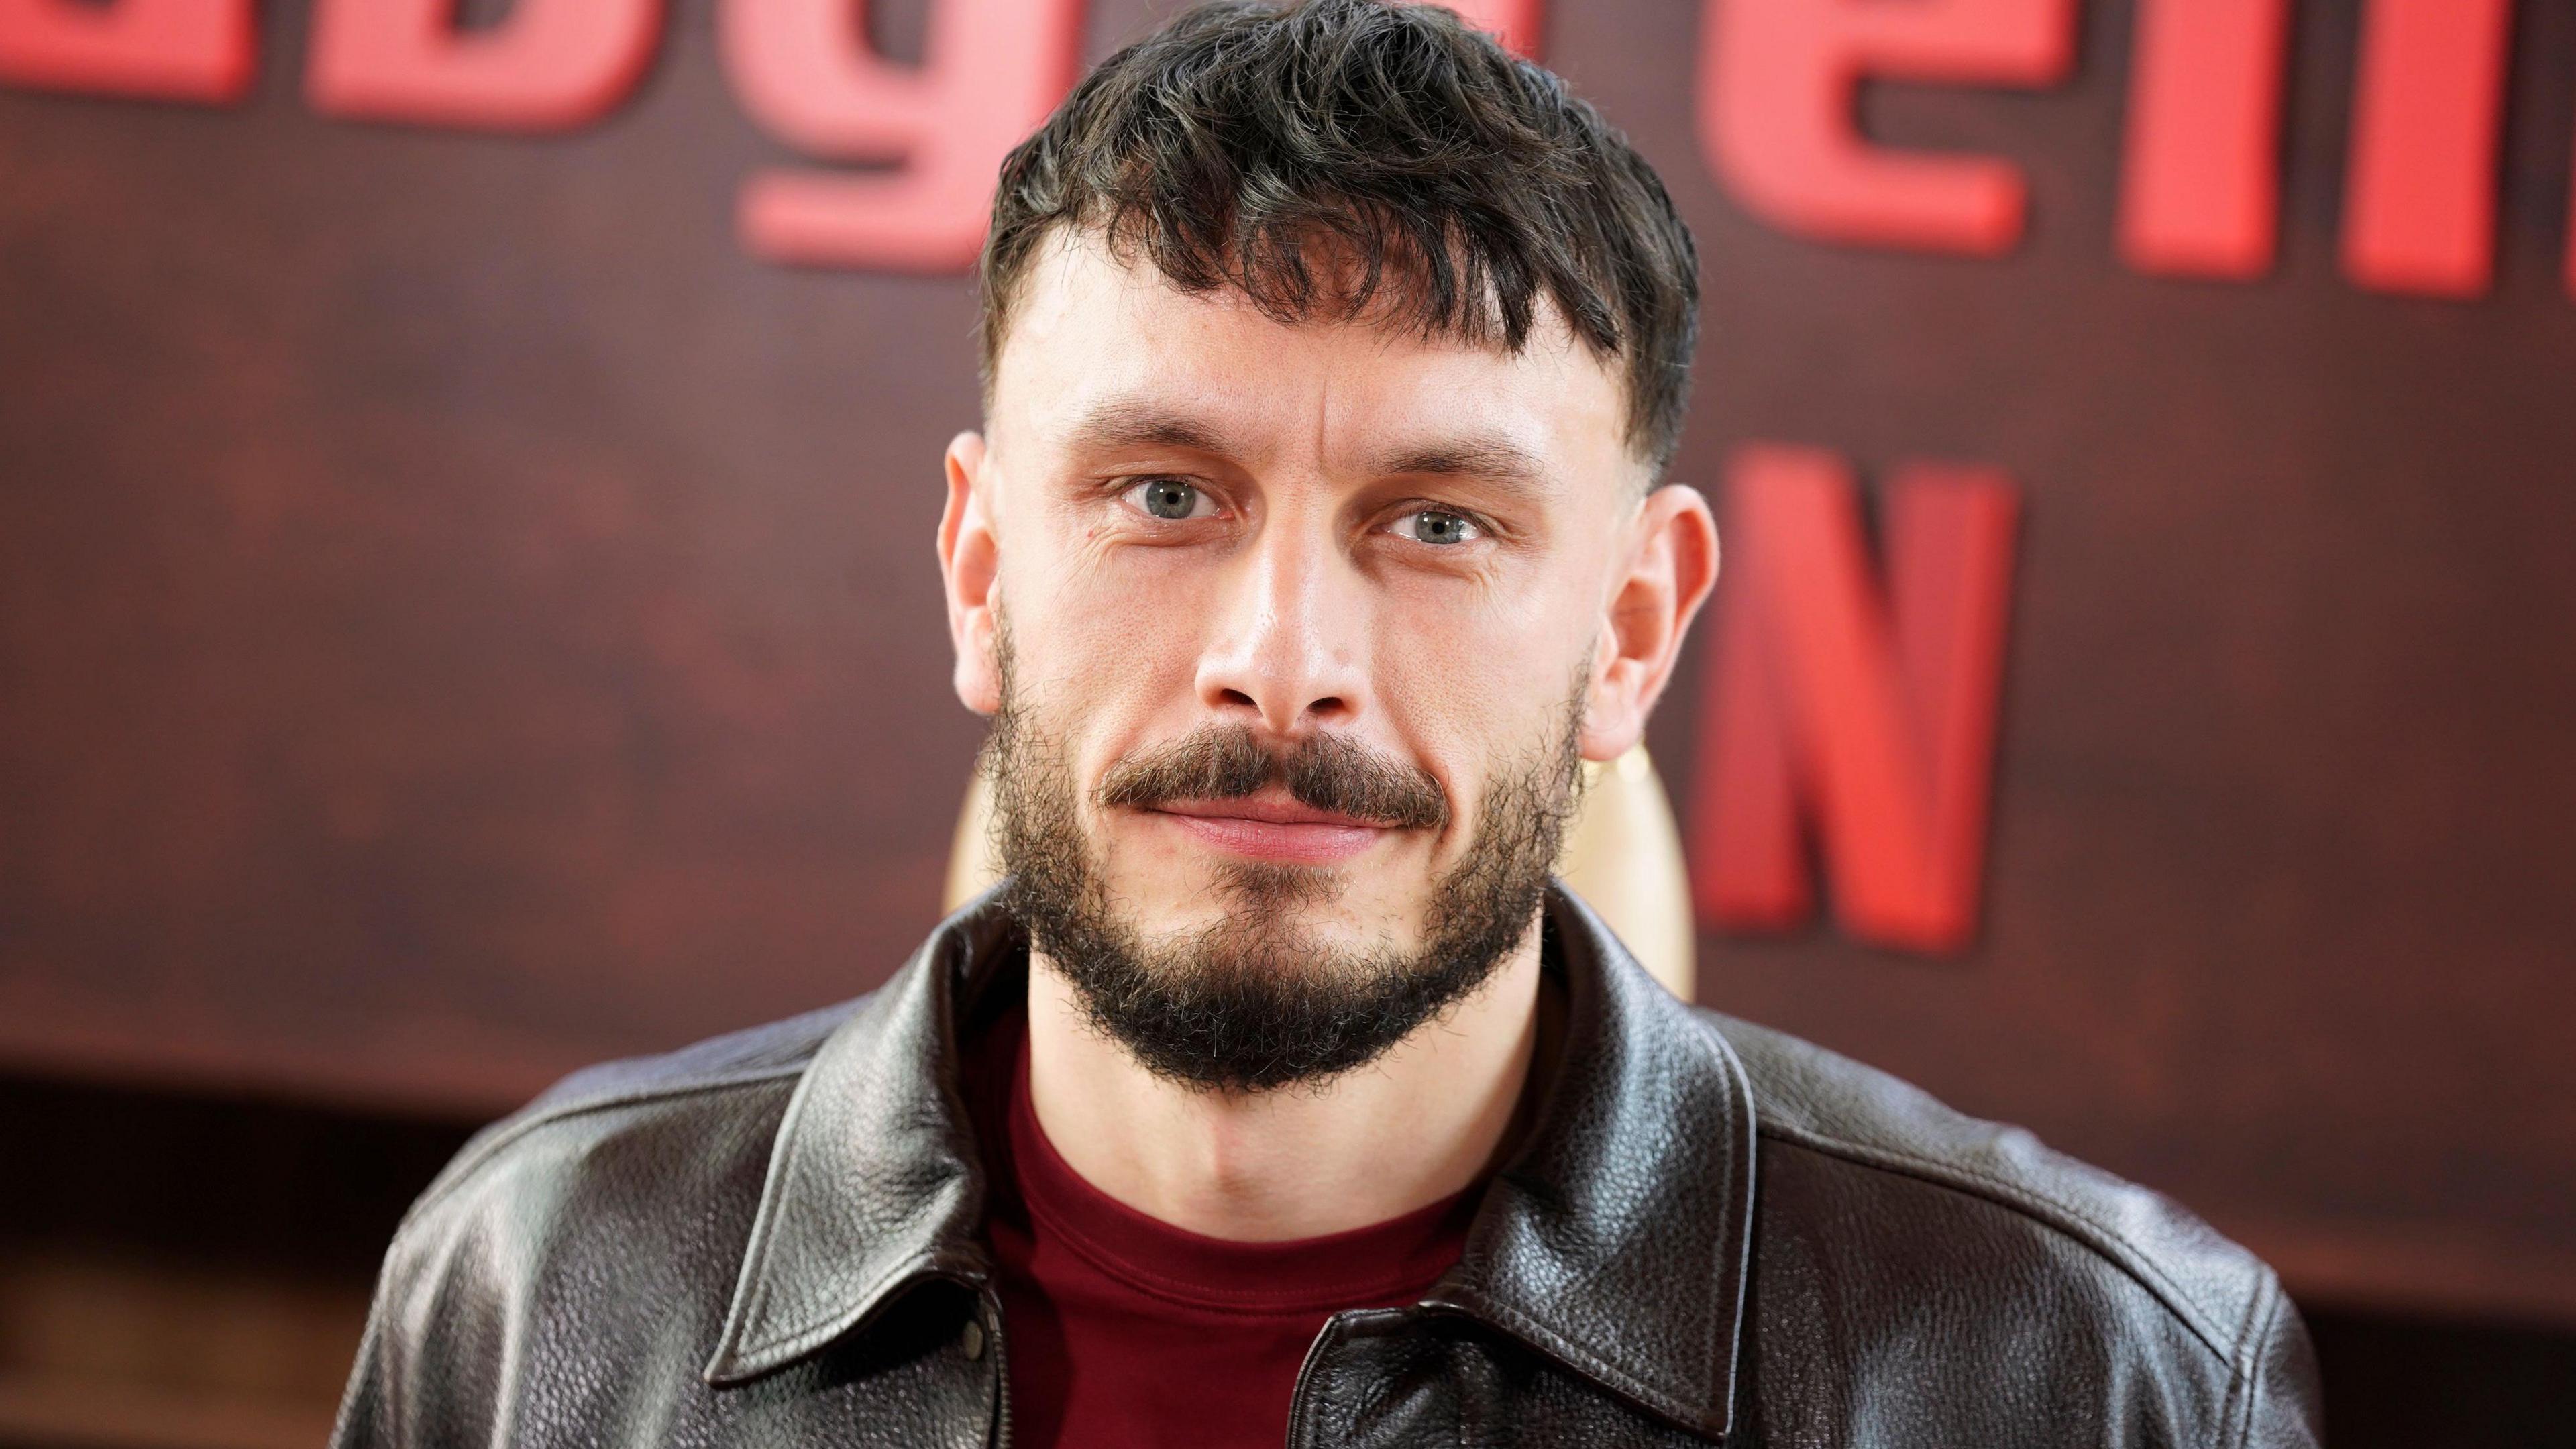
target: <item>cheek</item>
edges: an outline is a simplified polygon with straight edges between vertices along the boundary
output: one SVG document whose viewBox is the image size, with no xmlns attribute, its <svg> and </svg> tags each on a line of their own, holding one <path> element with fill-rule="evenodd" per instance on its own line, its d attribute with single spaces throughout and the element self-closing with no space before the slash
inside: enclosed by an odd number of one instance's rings
<svg viewBox="0 0 2576 1449">
<path fill-rule="evenodd" d="M 1179 577 L 1149 578 L 1142 569 L 1076 568 L 1031 580 L 1031 605 L 1013 616 L 1015 684 L 1052 731 L 1063 737 L 1087 784 L 1105 764 L 1161 730 L 1166 734 L 1189 725 L 1205 610 Z"/>
<path fill-rule="evenodd" d="M 1156 679 L 1191 677 L 1210 613 L 1206 572 L 1181 566 L 1175 549 L 1170 557 L 1116 551 L 1062 576 L 1049 607 L 1060 616 L 1068 648 L 1075 656 L 1067 664 L 1112 675 L 1104 684 L 1119 691 Z"/>
<path fill-rule="evenodd" d="M 1571 573 L 1546 560 L 1540 566 L 1502 571 L 1491 583 L 1473 587 L 1390 591 L 1382 616 L 1388 626 L 1378 632 L 1383 683 L 1395 691 L 1392 700 L 1417 692 L 1431 699 L 1454 698 L 1470 709 L 1504 713 L 1493 725 L 1504 728 L 1542 694 L 1553 704 L 1561 699 L 1578 661 L 1589 656 L 1600 623 L 1598 602 L 1563 574 Z"/>
<path fill-rule="evenodd" d="M 1514 591 L 1473 608 L 1448 607 L 1404 612 L 1402 626 L 1382 631 L 1377 651 L 1378 697 L 1412 747 L 1452 795 L 1452 804 L 1468 810 L 1492 775 L 1522 769 L 1534 748 L 1553 748 L 1593 640 L 1587 613 L 1570 600 L 1539 596 L 1538 591 Z"/>
</svg>

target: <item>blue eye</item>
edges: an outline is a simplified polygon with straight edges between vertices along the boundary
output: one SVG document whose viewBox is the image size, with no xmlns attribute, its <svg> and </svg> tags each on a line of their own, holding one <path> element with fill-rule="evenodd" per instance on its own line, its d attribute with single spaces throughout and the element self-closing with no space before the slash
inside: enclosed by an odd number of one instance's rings
<svg viewBox="0 0 2576 1449">
<path fill-rule="evenodd" d="M 1439 508 L 1418 509 L 1397 520 L 1396 531 L 1402 536 L 1427 544 L 1445 546 L 1469 542 L 1482 536 L 1482 531 L 1475 522 L 1462 514 Z"/>
<path fill-rule="evenodd" d="M 1202 515 L 1202 506 L 1209 501 L 1201 489 L 1183 480 L 1172 478 L 1148 479 L 1129 490 L 1129 497 L 1148 514 L 1159 519 L 1178 521 Z"/>
</svg>

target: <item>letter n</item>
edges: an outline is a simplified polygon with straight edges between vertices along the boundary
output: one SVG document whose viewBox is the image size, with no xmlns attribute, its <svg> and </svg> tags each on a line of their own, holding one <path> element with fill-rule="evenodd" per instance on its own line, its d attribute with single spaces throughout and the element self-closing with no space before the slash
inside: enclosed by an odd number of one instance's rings
<svg viewBox="0 0 2576 1449">
<path fill-rule="evenodd" d="M 747 112 L 779 137 L 816 157 L 892 165 L 872 175 L 790 168 L 761 171 L 746 183 L 738 204 L 738 225 L 747 248 L 761 257 L 792 263 L 943 273 L 969 268 L 981 247 L 999 164 L 1010 149 L 1038 126 L 1072 85 L 1078 59 L 1083 0 L 931 0 L 925 61 L 919 68 L 892 63 L 875 53 L 865 37 L 863 0 L 721 0 L 720 41 L 729 76 Z"/>
<path fill-rule="evenodd" d="M 1814 907 L 1803 836 L 1812 830 L 1840 919 L 1854 937 L 1926 953 L 1959 950 L 1973 937 L 1978 911 L 2018 507 L 2012 483 L 1992 468 L 1916 465 L 1901 470 L 1886 493 L 1884 582 L 1872 566 L 1859 493 L 1849 466 L 1833 453 L 1783 446 L 1748 446 L 1729 468 L 1724 579 L 1713 658 L 1705 670 L 1691 816 L 1691 860 L 1696 908 L 1704 922 L 1734 929 L 1783 929 L 1805 920 Z"/>
<path fill-rule="evenodd" d="M 506 19 L 487 30 L 457 27 L 457 0 L 320 0 L 314 20 L 307 84 L 308 100 L 319 113 L 343 118 L 527 132 L 563 131 L 598 120 L 632 92 L 650 61 L 661 30 L 661 0 L 517 0 Z"/>
<path fill-rule="evenodd" d="M 103 5 L 85 0 L 0 0 L 0 83 L 36 88 L 188 102 L 225 103 L 244 96 L 253 77 L 256 45 L 252 0 L 111 0 Z"/>
<path fill-rule="evenodd" d="M 2012 248 L 2023 231 L 2024 185 L 2017 167 L 1993 157 L 1926 155 L 1878 148 L 1859 132 L 1856 89 L 1870 78 L 1953 84 L 2043 86 L 2064 80 L 2074 60 L 2074 0 L 1705 0 L 1698 108 L 1700 136 L 1721 178 L 1746 208 L 1782 230 L 1815 239 L 1992 256 Z"/>
</svg>

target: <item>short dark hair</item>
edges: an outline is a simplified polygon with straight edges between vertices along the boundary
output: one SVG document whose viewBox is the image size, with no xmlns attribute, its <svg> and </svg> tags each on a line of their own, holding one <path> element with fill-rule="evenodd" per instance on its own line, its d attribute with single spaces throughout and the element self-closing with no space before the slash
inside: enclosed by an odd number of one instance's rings
<svg viewBox="0 0 2576 1449">
<path fill-rule="evenodd" d="M 1516 57 L 1444 8 L 1379 0 L 1303 0 L 1288 7 L 1218 0 L 1194 7 L 1097 67 L 1003 164 L 982 263 L 982 359 L 988 391 L 1016 289 L 1040 241 L 1059 226 L 1097 232 L 1123 261 L 1142 255 L 1169 281 L 1191 292 L 1230 286 L 1282 321 L 1353 318 L 1372 306 L 1423 333 L 1523 347 L 1543 292 L 1595 356 L 1625 363 L 1628 447 L 1660 476 L 1680 435 L 1698 323 L 1695 245 L 1658 177 L 1625 137 L 1546 69 Z"/>
</svg>

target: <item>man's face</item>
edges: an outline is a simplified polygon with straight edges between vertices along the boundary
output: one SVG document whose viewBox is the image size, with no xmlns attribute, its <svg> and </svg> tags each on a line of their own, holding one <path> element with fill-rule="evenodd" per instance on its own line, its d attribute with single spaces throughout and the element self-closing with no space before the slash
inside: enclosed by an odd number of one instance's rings
<svg viewBox="0 0 2576 1449">
<path fill-rule="evenodd" d="M 1456 954 L 1499 955 L 1524 933 L 1554 849 L 1576 754 L 1605 759 L 1632 744 L 1651 693 L 1612 669 L 1641 541 L 1640 468 L 1624 442 L 1620 379 L 1553 322 L 1518 353 L 1359 322 L 1278 323 L 1230 291 L 1189 295 L 1074 238 L 1031 267 L 1000 353 L 985 437 L 952 447 L 950 516 L 942 527 L 963 698 L 1004 718 L 995 758 L 1008 864 L 1082 895 L 1091 950 L 1135 953 L 1146 977 L 1227 976 L 1283 1000 L 1444 970 L 1473 987 Z M 1465 935 L 1461 916 L 1499 908 L 1518 918 Z"/>
</svg>

